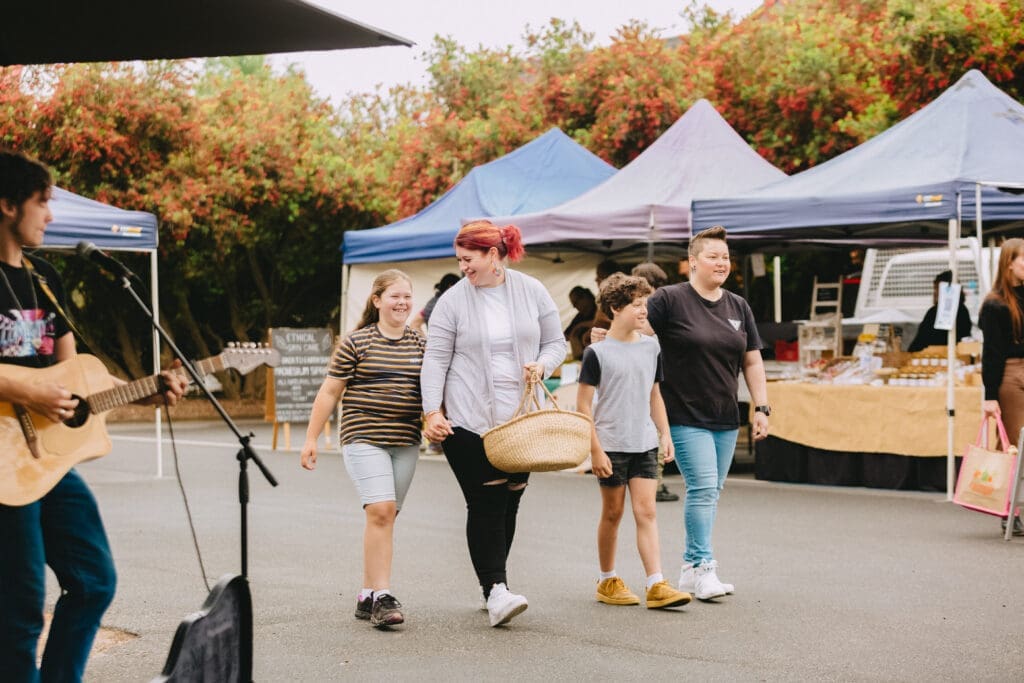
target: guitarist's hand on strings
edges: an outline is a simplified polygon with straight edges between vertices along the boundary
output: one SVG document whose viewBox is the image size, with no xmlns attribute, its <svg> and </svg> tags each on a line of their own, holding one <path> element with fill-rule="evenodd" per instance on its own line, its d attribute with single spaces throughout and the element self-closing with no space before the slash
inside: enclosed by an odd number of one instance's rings
<svg viewBox="0 0 1024 683">
<path fill-rule="evenodd" d="M 73 398 L 72 393 L 62 385 L 57 383 L 40 383 L 25 387 L 26 395 L 23 405 L 30 410 L 46 417 L 55 422 L 61 422 L 70 418 L 78 404 L 78 399 Z"/>
</svg>

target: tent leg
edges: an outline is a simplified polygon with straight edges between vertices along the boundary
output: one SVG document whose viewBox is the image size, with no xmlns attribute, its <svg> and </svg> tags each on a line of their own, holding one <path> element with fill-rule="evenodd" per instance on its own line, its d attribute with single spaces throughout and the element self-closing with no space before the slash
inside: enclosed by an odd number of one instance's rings
<svg viewBox="0 0 1024 683">
<path fill-rule="evenodd" d="M 946 481 L 947 493 L 946 500 L 952 503 L 954 492 L 955 455 L 954 450 L 955 412 L 955 393 L 956 327 L 955 322 L 947 333 L 947 474 Z M 959 223 L 955 218 L 949 220 L 949 264 L 952 275 L 952 283 L 957 284 L 959 275 L 957 271 L 958 261 Z"/>
<path fill-rule="evenodd" d="M 346 335 L 348 307 L 347 305 L 348 291 L 351 279 L 351 265 L 344 265 L 342 274 L 339 328 L 339 334 Z"/>
<path fill-rule="evenodd" d="M 773 292 L 774 314 L 774 321 L 778 323 L 782 322 L 781 280 L 781 257 L 776 255 L 773 259 Z"/>
</svg>

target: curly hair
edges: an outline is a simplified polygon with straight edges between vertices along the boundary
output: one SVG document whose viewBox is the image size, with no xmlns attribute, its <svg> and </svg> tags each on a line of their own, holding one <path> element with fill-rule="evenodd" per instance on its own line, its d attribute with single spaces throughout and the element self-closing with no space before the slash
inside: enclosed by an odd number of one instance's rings
<svg viewBox="0 0 1024 683">
<path fill-rule="evenodd" d="M 614 310 L 621 310 L 640 297 L 648 297 L 654 290 L 645 278 L 634 276 L 628 276 L 621 273 L 614 273 L 603 282 L 600 291 L 600 304 L 602 312 L 610 319 L 614 319 Z"/>
</svg>

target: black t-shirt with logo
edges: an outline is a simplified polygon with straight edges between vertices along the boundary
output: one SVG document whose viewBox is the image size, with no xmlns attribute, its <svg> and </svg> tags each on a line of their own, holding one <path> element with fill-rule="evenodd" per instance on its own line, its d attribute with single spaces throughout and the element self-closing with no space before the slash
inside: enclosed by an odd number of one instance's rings
<svg viewBox="0 0 1024 683">
<path fill-rule="evenodd" d="M 740 423 L 737 400 L 738 378 L 746 352 L 761 349 L 761 343 L 751 309 L 741 297 L 725 290 L 718 301 L 709 301 L 700 296 L 688 282 L 664 287 L 653 293 L 648 301 L 648 319 L 661 344 L 664 373 L 661 389 L 670 424 L 698 427 L 714 430 L 737 429 Z"/>
<path fill-rule="evenodd" d="M 44 367 L 55 363 L 55 342 L 70 330 L 67 323 L 57 312 L 51 301 L 27 269 L 14 267 L 0 261 L 0 266 L 17 300 L 13 299 L 7 285 L 0 280 L 0 363 L 12 364 L 33 367 Z M 63 309 L 67 310 L 64 289 L 60 278 L 52 266 L 38 257 L 33 257 L 32 262 L 37 273 L 43 276 Z"/>
</svg>

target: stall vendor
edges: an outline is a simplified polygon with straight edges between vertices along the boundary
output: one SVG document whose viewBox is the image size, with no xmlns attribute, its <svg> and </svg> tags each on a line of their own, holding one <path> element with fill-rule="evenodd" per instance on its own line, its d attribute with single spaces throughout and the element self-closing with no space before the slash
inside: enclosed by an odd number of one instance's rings
<svg viewBox="0 0 1024 683">
<path fill-rule="evenodd" d="M 938 306 L 939 287 L 941 282 L 952 283 L 952 274 L 951 270 L 945 270 L 935 277 L 933 285 L 933 306 L 929 308 L 918 327 L 917 332 L 908 349 L 909 353 L 920 351 L 929 346 L 946 346 L 948 342 L 948 330 L 935 329 L 935 324 Z M 969 312 L 964 303 L 964 296 L 962 292 L 956 318 L 956 334 L 955 339 L 958 341 L 971 335 L 972 323 Z"/>
</svg>

